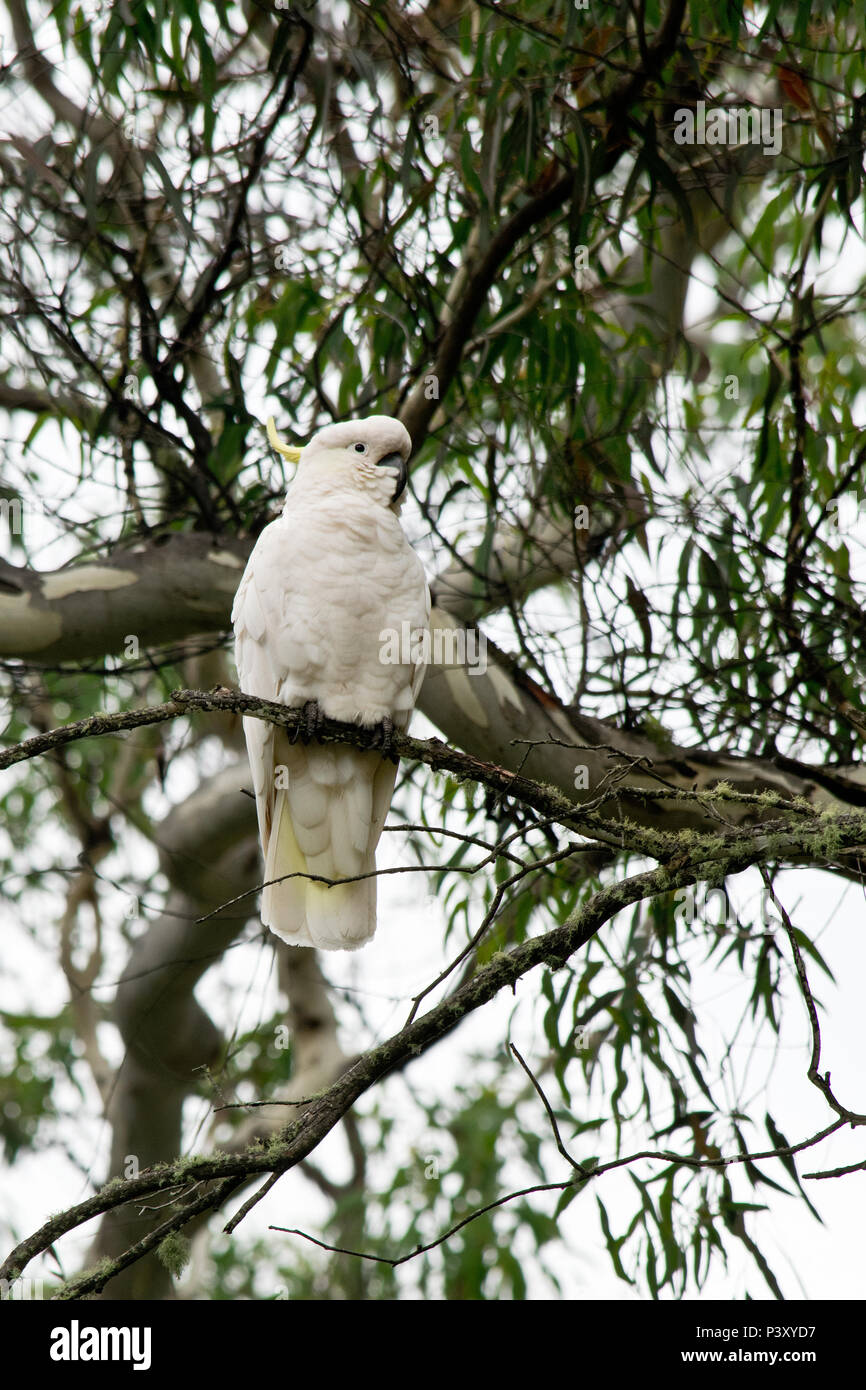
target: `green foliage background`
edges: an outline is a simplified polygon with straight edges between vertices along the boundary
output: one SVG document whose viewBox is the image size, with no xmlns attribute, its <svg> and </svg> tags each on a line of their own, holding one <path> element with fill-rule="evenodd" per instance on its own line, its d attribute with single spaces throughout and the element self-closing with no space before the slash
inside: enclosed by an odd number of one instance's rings
<svg viewBox="0 0 866 1390">
<path fill-rule="evenodd" d="M 488 560 L 500 528 L 639 499 L 633 522 L 605 544 L 581 552 L 558 584 L 486 604 L 494 634 L 529 676 L 564 702 L 652 738 L 834 770 L 859 761 L 864 625 L 855 536 L 835 524 L 863 476 L 863 169 L 866 15 L 861 5 L 690 3 L 657 66 L 653 46 L 676 7 L 614 3 L 352 3 L 331 7 L 141 0 L 90 8 L 63 1 L 28 7 L 38 68 L 87 113 L 83 122 L 46 120 L 32 51 L 5 52 L 0 269 L 8 497 L 41 495 L 58 536 L 49 560 L 101 556 L 123 541 L 193 531 L 255 535 L 277 510 L 286 483 L 258 423 L 270 412 L 298 439 L 335 416 L 400 411 L 433 372 L 448 323 L 496 233 L 563 179 L 567 190 L 505 253 L 423 424 L 412 479 L 416 530 L 435 570 L 460 555 L 489 594 Z M 720 1083 L 718 1039 L 707 1039 L 692 1002 L 695 975 L 735 963 L 754 1040 L 780 1028 L 786 967 L 780 945 L 745 921 L 738 932 L 692 932 L 671 896 L 644 903 L 515 1007 L 536 1013 L 548 1054 L 543 1081 L 568 1148 L 587 1166 L 634 1137 L 695 1153 L 784 1144 L 770 1113 L 743 1114 Z M 633 1172 L 631 1216 L 607 1211 L 604 1188 L 522 1197 L 484 1215 L 400 1270 L 302 1248 L 287 1262 L 273 1241 L 214 1238 L 207 1278 L 210 1297 L 367 1298 L 520 1299 L 558 1290 L 566 1209 L 592 1205 L 615 1274 L 645 1297 L 693 1295 L 739 1240 L 754 1258 L 753 1294 L 780 1293 L 754 1238 L 766 1191 L 803 1192 L 792 1160 L 720 1171 L 670 1164 Z M 139 730 L 133 758 L 123 740 L 94 740 L 6 781 L 0 801 L 4 911 L 42 952 L 81 851 L 98 867 L 103 980 L 114 978 L 139 927 L 123 915 L 126 895 L 155 910 L 167 889 L 154 870 L 153 827 L 167 794 L 220 761 L 211 736 L 181 720 L 169 734 Z M 561 1177 L 541 1104 L 498 1033 L 466 1063 L 460 1084 L 410 1094 L 418 1134 L 408 1154 L 394 1089 L 377 1093 L 355 1122 L 374 1180 L 331 1191 L 321 1239 L 388 1258 L 424 1243 L 510 1190 Z M 175 647 L 40 671 L 6 662 L 6 743 L 94 711 L 156 702 L 222 657 L 225 633 Z M 75 1107 L 94 1098 L 70 1009 L 2 1013 L 0 1128 L 8 1163 L 57 1145 Z M 515 846 L 532 870 L 495 910 L 478 961 L 564 919 L 598 884 L 553 861 L 544 829 L 527 823 Z M 759 103 L 784 112 L 783 153 L 674 145 L 672 112 L 701 98 L 718 107 Z M 400 805 L 409 820 L 493 841 L 519 824 L 481 795 L 419 769 L 406 774 Z M 487 877 L 467 873 L 477 847 L 443 839 L 429 880 L 443 907 L 448 951 L 462 948 L 513 866 L 500 856 Z M 279 1013 L 226 1042 L 224 1067 L 237 1095 L 262 1097 L 286 1079 L 292 1052 L 272 1049 Z M 43 567 L 40 533 L 26 517 L 10 544 L 13 564 Z M 424 1154 L 450 1151 L 449 1181 L 424 1178 Z M 53 826 L 54 862 L 31 852 L 35 827 Z M 419 862 L 431 862 L 428 833 L 407 836 Z M 817 973 L 828 967 L 805 930 L 800 939 Z M 685 295 L 703 314 L 684 328 Z M 573 272 L 583 246 L 590 271 Z"/>
</svg>

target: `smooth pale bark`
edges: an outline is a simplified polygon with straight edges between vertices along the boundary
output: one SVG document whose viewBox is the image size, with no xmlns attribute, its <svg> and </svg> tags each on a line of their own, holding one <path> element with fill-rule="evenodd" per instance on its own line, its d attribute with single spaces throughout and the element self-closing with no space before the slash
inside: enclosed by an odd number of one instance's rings
<svg viewBox="0 0 866 1390">
<path fill-rule="evenodd" d="M 224 1036 L 195 999 L 195 985 L 255 915 L 256 894 L 202 922 L 195 920 L 234 896 L 254 889 L 261 876 L 253 802 L 241 791 L 247 775 L 238 766 L 212 777 L 173 811 L 159 828 L 160 866 L 173 886 L 164 910 L 136 940 L 114 998 L 113 1018 L 125 1045 L 125 1058 L 114 1080 L 106 1115 L 113 1128 L 108 1178 L 129 1175 L 181 1152 L 183 1100 L 201 1081 L 202 1070 L 220 1063 Z M 280 983 L 288 998 L 293 1054 L 293 1081 L 281 1094 L 282 1100 L 312 1094 L 330 1083 L 347 1061 L 336 1041 L 336 1022 L 314 953 L 286 947 L 275 938 L 268 939 L 278 956 Z M 120 1253 L 164 1217 L 162 1212 L 130 1206 L 108 1211 L 101 1223 L 86 1263 Z M 118 1274 L 106 1296 L 127 1299 L 170 1297 L 172 1282 L 166 1268 L 152 1255 Z M 286 1109 L 256 1112 L 226 1148 L 236 1150 L 285 1123 Z"/>
</svg>

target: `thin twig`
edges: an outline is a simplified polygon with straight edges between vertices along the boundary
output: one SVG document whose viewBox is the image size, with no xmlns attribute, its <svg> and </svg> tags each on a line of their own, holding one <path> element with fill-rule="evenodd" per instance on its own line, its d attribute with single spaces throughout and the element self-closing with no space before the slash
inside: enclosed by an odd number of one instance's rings
<svg viewBox="0 0 866 1390">
<path fill-rule="evenodd" d="M 545 1109 L 552 1129 L 557 1147 L 560 1153 L 582 1178 L 589 1176 L 589 1171 L 570 1155 L 562 1140 L 555 1115 L 548 1099 L 542 1087 L 515 1045 L 510 1043 L 510 1049 L 529 1078 Z"/>
</svg>

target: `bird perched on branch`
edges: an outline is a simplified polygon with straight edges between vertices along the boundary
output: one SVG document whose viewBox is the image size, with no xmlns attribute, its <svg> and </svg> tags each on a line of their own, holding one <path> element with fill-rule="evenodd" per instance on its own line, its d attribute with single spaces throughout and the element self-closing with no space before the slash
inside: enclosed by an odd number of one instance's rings
<svg viewBox="0 0 866 1390">
<path fill-rule="evenodd" d="M 430 597 L 423 566 L 406 539 L 399 520 L 411 446 L 410 434 L 396 418 L 373 416 L 363 420 L 326 426 L 301 449 L 285 444 L 268 421 L 269 441 L 283 456 L 299 464 L 280 517 L 265 528 L 254 547 L 237 592 L 232 613 L 239 680 L 244 693 L 304 709 L 301 743 L 283 729 L 254 718 L 243 719 L 265 866 L 261 920 L 288 944 L 355 950 L 373 936 L 376 924 L 376 882 L 375 873 L 375 851 L 389 808 L 397 771 L 388 744 L 393 729 L 406 730 L 423 679 Z M 322 716 L 382 729 L 381 752 L 315 741 Z M 358 881 L 328 886 L 333 880 L 354 879 Z"/>
</svg>

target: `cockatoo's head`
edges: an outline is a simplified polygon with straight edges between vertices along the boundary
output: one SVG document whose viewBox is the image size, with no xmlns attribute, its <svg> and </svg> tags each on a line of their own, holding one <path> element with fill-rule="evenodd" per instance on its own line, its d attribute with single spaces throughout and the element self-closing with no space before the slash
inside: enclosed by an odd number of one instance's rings
<svg viewBox="0 0 866 1390">
<path fill-rule="evenodd" d="M 330 492 L 336 486 L 356 488 L 371 494 L 386 507 L 398 504 L 405 489 L 408 475 L 408 461 L 412 447 L 411 436 L 399 420 L 388 416 L 374 415 L 362 420 L 331 424 L 317 432 L 302 449 L 287 445 L 278 437 L 272 418 L 268 422 L 268 437 L 273 447 L 285 457 L 299 462 L 298 480 L 303 478 L 306 485 L 319 483 Z"/>
</svg>

